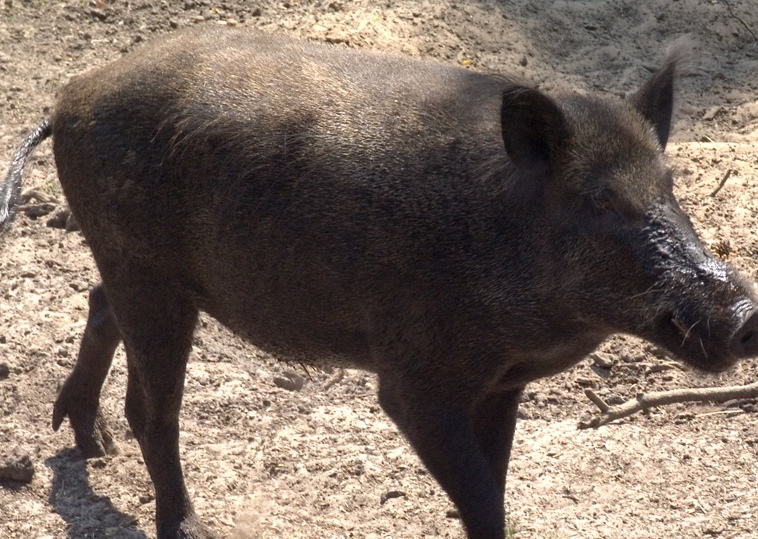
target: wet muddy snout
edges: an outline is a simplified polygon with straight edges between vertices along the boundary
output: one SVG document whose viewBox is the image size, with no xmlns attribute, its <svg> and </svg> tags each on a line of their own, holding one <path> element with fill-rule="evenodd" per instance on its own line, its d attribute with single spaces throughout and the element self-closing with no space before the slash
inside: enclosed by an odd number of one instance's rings
<svg viewBox="0 0 758 539">
<path fill-rule="evenodd" d="M 730 355 L 736 358 L 745 358 L 758 356 L 758 305 L 751 299 L 745 298 L 738 302 L 734 310 L 736 314 L 741 320 L 729 343 L 729 349 Z"/>
</svg>

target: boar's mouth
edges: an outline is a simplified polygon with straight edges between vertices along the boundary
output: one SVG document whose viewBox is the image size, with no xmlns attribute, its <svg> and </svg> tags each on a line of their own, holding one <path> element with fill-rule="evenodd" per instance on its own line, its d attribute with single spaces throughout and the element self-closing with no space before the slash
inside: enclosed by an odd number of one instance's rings
<svg viewBox="0 0 758 539">
<path fill-rule="evenodd" d="M 661 313 L 654 322 L 654 342 L 664 347 L 673 354 L 693 367 L 706 372 L 717 373 L 732 367 L 738 360 L 758 354 L 758 310 L 745 313 L 741 303 L 736 303 L 727 317 L 689 317 L 686 313 L 668 312 Z"/>
</svg>

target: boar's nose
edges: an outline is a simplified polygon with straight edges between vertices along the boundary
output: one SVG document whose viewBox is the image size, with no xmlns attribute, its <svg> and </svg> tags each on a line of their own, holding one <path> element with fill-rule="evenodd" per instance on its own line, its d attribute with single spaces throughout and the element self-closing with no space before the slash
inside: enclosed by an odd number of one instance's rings
<svg viewBox="0 0 758 539">
<path fill-rule="evenodd" d="M 730 347 L 730 351 L 733 356 L 744 358 L 749 357 L 758 356 L 758 309 L 750 314 L 741 327 L 736 331 L 731 340 Z"/>
</svg>

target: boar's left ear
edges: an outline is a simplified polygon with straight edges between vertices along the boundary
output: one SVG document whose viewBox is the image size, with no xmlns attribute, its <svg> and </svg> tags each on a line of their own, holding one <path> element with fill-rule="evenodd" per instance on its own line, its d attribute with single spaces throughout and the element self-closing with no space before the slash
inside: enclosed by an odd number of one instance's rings
<svg viewBox="0 0 758 539">
<path fill-rule="evenodd" d="M 688 36 L 683 36 L 675 41 L 668 47 L 664 64 L 631 99 L 632 104 L 642 115 L 646 119 L 653 124 L 660 146 L 665 149 L 670 132 L 674 98 L 674 83 L 677 76 L 680 72 L 687 69 L 686 64 L 690 64 L 693 54 L 693 40 Z"/>
<path fill-rule="evenodd" d="M 552 169 L 557 151 L 568 136 L 568 128 L 562 112 L 553 100 L 538 90 L 522 86 L 514 86 L 504 92 L 501 113 L 501 122 L 503 141 L 509 157 L 516 167 L 530 175 L 544 175 Z"/>
</svg>

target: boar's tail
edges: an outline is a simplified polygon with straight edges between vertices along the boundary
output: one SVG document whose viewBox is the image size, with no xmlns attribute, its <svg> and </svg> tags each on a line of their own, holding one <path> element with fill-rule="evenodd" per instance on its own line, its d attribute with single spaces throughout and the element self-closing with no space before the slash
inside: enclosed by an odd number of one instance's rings
<svg viewBox="0 0 758 539">
<path fill-rule="evenodd" d="M 27 161 L 38 144 L 52 134 L 52 125 L 50 119 L 46 119 L 26 138 L 15 154 L 6 177 L 0 185 L 0 233 L 6 232 L 15 217 L 20 200 L 20 194 L 23 171 Z"/>
<path fill-rule="evenodd" d="M 668 44 L 666 51 L 666 56 L 664 62 L 664 67 L 671 64 L 674 68 L 677 76 L 685 76 L 695 74 L 698 70 L 696 53 L 697 41 L 691 34 L 684 34 L 675 39 Z"/>
</svg>

